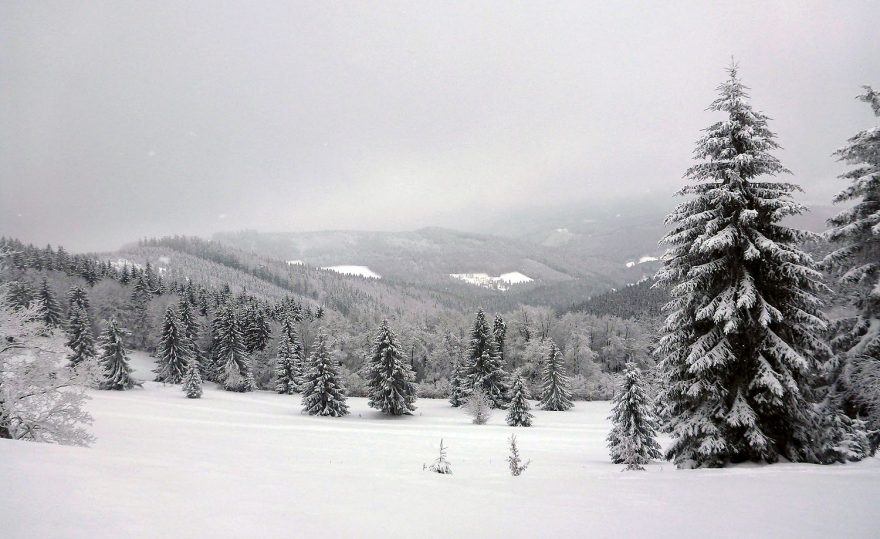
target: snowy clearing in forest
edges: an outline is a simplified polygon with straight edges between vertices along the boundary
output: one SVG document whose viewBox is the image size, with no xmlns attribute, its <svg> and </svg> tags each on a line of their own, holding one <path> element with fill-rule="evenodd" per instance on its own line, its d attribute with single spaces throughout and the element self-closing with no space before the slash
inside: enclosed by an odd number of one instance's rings
<svg viewBox="0 0 880 539">
<path fill-rule="evenodd" d="M 495 288 L 501 290 L 508 290 L 511 285 L 532 282 L 533 279 L 519 272 L 510 272 L 495 276 L 491 276 L 486 273 L 476 273 L 450 274 L 450 277 L 460 280 L 470 284 L 487 288 Z"/>
<path fill-rule="evenodd" d="M 381 275 L 372 271 L 368 266 L 346 265 L 336 265 L 338 266 L 322 267 L 321 269 L 335 272 L 340 274 L 357 276 L 369 278 L 381 279 Z"/>
<path fill-rule="evenodd" d="M 96 443 L 89 449 L 0 440 L 0 516 L 4 537 L 468 537 L 874 537 L 880 496 L 880 460 L 873 458 L 857 464 L 826 466 L 783 464 L 768 466 L 743 465 L 721 470 L 676 470 L 670 463 L 656 463 L 643 472 L 621 472 L 622 466 L 609 463 L 606 445 L 608 402 L 578 402 L 570 412 L 535 412 L 534 428 L 508 428 L 500 411 L 484 427 L 470 424 L 468 416 L 441 400 L 419 400 L 413 417 L 387 418 L 368 408 L 365 398 L 349 398 L 352 414 L 342 419 L 301 416 L 299 396 L 285 396 L 267 392 L 228 393 L 206 383 L 202 400 L 187 400 L 178 387 L 146 382 L 143 389 L 121 392 L 91 391 Z M 507 465 L 507 437 L 516 432 L 522 457 L 533 461 L 521 477 L 511 477 Z M 437 457 L 441 437 L 447 446 L 453 475 L 439 475 L 422 470 Z M 137 377 L 147 378 L 151 364 L 142 353 L 133 353 Z"/>
</svg>

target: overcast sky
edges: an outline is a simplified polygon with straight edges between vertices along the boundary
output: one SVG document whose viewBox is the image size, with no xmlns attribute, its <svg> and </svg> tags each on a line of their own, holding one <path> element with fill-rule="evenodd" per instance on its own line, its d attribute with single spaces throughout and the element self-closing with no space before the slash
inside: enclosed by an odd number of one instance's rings
<svg viewBox="0 0 880 539">
<path fill-rule="evenodd" d="M 114 248 L 138 237 L 179 233 L 207 235 L 217 230 L 406 229 L 435 224 L 468 229 L 482 212 L 512 210 L 524 206 L 641 195 L 666 197 L 679 187 L 700 130 L 719 118 L 705 111 L 733 54 L 757 108 L 770 115 L 785 151 L 779 154 L 812 201 L 824 203 L 842 184 L 833 178 L 844 169 L 829 156 L 849 135 L 876 122 L 866 105 L 853 99 L 862 84 L 880 85 L 880 2 L 636 2 L 462 2 L 133 2 L 5 1 L 0 6 L 0 233 L 39 243 L 63 244 L 75 250 Z"/>
</svg>

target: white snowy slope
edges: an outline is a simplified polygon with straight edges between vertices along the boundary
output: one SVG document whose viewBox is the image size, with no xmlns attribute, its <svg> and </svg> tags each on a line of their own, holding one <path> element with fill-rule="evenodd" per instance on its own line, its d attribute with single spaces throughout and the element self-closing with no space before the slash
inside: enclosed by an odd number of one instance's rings
<svg viewBox="0 0 880 539">
<path fill-rule="evenodd" d="M 628 269 L 638 264 L 642 264 L 659 260 L 659 258 L 657 257 L 647 255 L 640 257 L 638 261 L 629 261 L 625 264 Z"/>
<path fill-rule="evenodd" d="M 212 537 L 481 537 L 875 537 L 880 495 L 880 461 L 873 459 L 857 464 L 830 466 L 797 465 L 741 466 L 720 470 L 679 471 L 666 462 L 653 465 L 645 472 L 620 472 L 622 466 L 609 463 L 606 445 L 608 402 L 578 402 L 571 412 L 535 412 L 535 427 L 517 429 L 505 426 L 502 413 L 495 413 L 487 426 L 475 426 L 461 411 L 440 400 L 420 400 L 414 417 L 387 418 L 368 408 L 365 399 L 349 399 L 353 415 L 340 419 L 301 416 L 299 397 L 263 392 L 242 394 L 219 391 L 209 383 L 201 400 L 186 400 L 178 387 L 147 382 L 142 389 L 123 392 L 93 391 L 90 404 L 97 441 L 90 449 L 0 440 L 0 519 L 3 537 Z M 522 456 L 533 461 L 522 477 L 510 477 L 506 464 L 507 437 L 515 431 Z M 447 446 L 454 475 L 444 476 L 421 470 L 437 456 L 441 436 Z M 147 379 L 152 364 L 141 354 L 135 354 L 136 374 Z"/>
<path fill-rule="evenodd" d="M 499 290 L 508 290 L 511 285 L 531 282 L 534 280 L 520 272 L 510 272 L 495 276 L 491 276 L 487 273 L 474 273 L 450 274 L 450 277 L 478 286 L 486 288 L 495 288 Z"/>
<path fill-rule="evenodd" d="M 321 269 L 327 270 L 346 275 L 351 275 L 369 278 L 381 279 L 381 275 L 372 271 L 368 266 L 346 265 L 339 265 L 335 266 L 323 267 Z"/>
</svg>

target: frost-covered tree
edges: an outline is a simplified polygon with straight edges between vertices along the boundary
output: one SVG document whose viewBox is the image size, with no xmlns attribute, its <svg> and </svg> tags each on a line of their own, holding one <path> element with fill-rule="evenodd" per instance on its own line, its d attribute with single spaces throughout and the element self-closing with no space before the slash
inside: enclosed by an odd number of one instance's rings
<svg viewBox="0 0 880 539">
<path fill-rule="evenodd" d="M 452 375 L 450 382 L 449 395 L 449 402 L 454 407 L 462 406 L 466 397 L 466 392 L 464 386 L 463 366 L 457 360 L 453 360 Z"/>
<path fill-rule="evenodd" d="M 48 283 L 47 279 L 44 278 L 36 297 L 36 301 L 41 320 L 48 328 L 52 329 L 60 327 L 62 320 L 61 310 L 54 293 Z"/>
<path fill-rule="evenodd" d="M 493 337 L 499 360 L 504 364 L 504 350 L 507 327 L 503 319 L 500 315 L 496 315 L 493 322 Z"/>
<path fill-rule="evenodd" d="M 518 450 L 516 434 L 511 434 L 508 440 L 509 446 L 509 454 L 507 458 L 508 465 L 512 476 L 519 476 L 527 469 L 530 463 L 530 460 L 523 463 Z"/>
<path fill-rule="evenodd" d="M 177 315 L 182 329 L 193 358 L 197 363 L 200 369 L 200 374 L 204 374 L 208 371 L 207 359 L 199 344 L 200 327 L 193 312 L 191 304 L 185 296 L 182 296 L 178 304 Z"/>
<path fill-rule="evenodd" d="M 307 370 L 304 374 L 301 389 L 303 410 L 310 415 L 341 417 L 349 413 L 345 392 L 338 364 L 331 356 L 329 347 L 327 334 L 321 329 L 317 336 Z"/>
<path fill-rule="evenodd" d="M 202 397 L 202 380 L 200 374 L 200 368 L 198 362 L 191 358 L 188 362 L 186 371 L 182 381 L 182 389 L 188 398 L 194 399 Z"/>
<path fill-rule="evenodd" d="M 779 147 L 767 125 L 768 117 L 752 109 L 734 64 L 710 109 L 725 114 L 723 119 L 706 129 L 694 152 L 698 162 L 685 173 L 692 182 L 678 193 L 689 197 L 666 218 L 672 229 L 661 241 L 669 247 L 658 275 L 659 284 L 669 286 L 672 300 L 664 307 L 668 314 L 657 349 L 662 373 L 660 400 L 666 429 L 674 440 L 666 456 L 681 466 L 721 466 L 728 462 L 749 460 L 772 462 L 783 456 L 793 461 L 815 461 L 811 438 L 816 424 L 808 394 L 810 381 L 816 374 L 819 360 L 829 352 L 820 335 L 826 326 L 816 294 L 823 288 L 813 260 L 797 246 L 808 234 L 782 225 L 781 219 L 805 211 L 791 196 L 798 186 L 769 179 L 789 172 L 770 152 Z"/>
<path fill-rule="evenodd" d="M 487 423 L 492 414 L 492 403 L 485 392 L 481 387 L 478 386 L 471 391 L 464 401 L 463 408 L 466 413 L 471 416 L 474 424 L 482 425 Z"/>
<path fill-rule="evenodd" d="M 245 348 L 244 341 L 236 312 L 231 305 L 225 304 L 218 309 L 213 323 L 214 335 L 214 343 L 213 347 L 217 379 L 227 391 L 247 392 L 254 389 L 248 378 L 251 373 L 250 360 Z"/>
<path fill-rule="evenodd" d="M 855 310 L 854 316 L 836 321 L 834 329 L 838 335 L 832 343 L 837 354 L 833 376 L 839 385 L 836 390 L 853 416 L 861 415 L 867 418 L 869 427 L 878 432 L 874 446 L 880 441 L 880 386 L 876 383 L 880 373 L 880 125 L 860 132 L 848 140 L 846 146 L 834 153 L 839 160 L 855 167 L 839 177 L 850 184 L 833 199 L 835 203 L 854 204 L 828 221 L 830 228 L 826 235 L 838 247 L 823 260 L 827 266 L 838 270 L 841 281 L 852 289 L 852 303 Z M 865 86 L 865 93 L 858 97 L 872 106 L 875 116 L 880 117 L 880 93 Z"/>
<path fill-rule="evenodd" d="M 451 463 L 447 459 L 447 447 L 444 446 L 443 439 L 441 439 L 439 456 L 435 461 L 428 469 L 432 472 L 442 474 L 452 474 L 451 467 Z"/>
<path fill-rule="evenodd" d="M 165 311 L 159 343 L 157 351 L 157 368 L 153 371 L 156 375 L 155 381 L 160 382 L 174 384 L 180 383 L 193 356 L 190 340 L 186 336 L 185 329 L 178 319 L 174 307 L 170 306 Z"/>
<path fill-rule="evenodd" d="M 503 365 L 499 357 L 492 332 L 481 308 L 476 315 L 471 335 L 467 358 L 467 363 L 462 373 L 462 394 L 467 395 L 478 387 L 482 389 L 493 408 L 505 408 L 508 399 L 507 390 L 507 375 L 503 369 Z"/>
<path fill-rule="evenodd" d="M 105 330 L 101 337 L 101 353 L 99 357 L 99 362 L 103 370 L 103 380 L 100 389 L 113 390 L 125 390 L 130 389 L 136 385 L 131 376 L 131 370 L 123 341 L 123 331 L 119 326 L 115 319 L 111 318 L 107 323 Z"/>
<path fill-rule="evenodd" d="M 414 374 L 408 362 L 403 358 L 398 347 L 396 336 L 390 327 L 387 320 L 383 320 L 375 337 L 368 366 L 369 406 L 377 409 L 388 415 L 410 415 L 415 409 L 416 391 L 414 381 Z"/>
<path fill-rule="evenodd" d="M 68 302 L 69 310 L 76 308 L 85 309 L 87 312 L 90 308 L 90 304 L 87 292 L 81 286 L 72 286 L 68 292 Z"/>
<path fill-rule="evenodd" d="M 542 392 L 540 406 L 543 410 L 554 411 L 565 411 L 573 407 L 570 390 L 571 384 L 564 368 L 564 357 L 552 340 L 547 348 L 542 367 Z"/>
<path fill-rule="evenodd" d="M 83 390 L 81 377 L 78 371 L 61 366 L 64 361 L 63 340 L 54 332 L 47 332 L 36 305 L 25 308 L 13 307 L 8 297 L 9 285 L 4 283 L 0 288 L 0 437 L 51 443 L 86 446 L 94 440 L 85 427 L 93 421 L 85 407 L 85 402 L 88 398 Z"/>
<path fill-rule="evenodd" d="M 247 353 L 252 353 L 265 350 L 271 338 L 271 327 L 262 309 L 257 306 L 252 306 L 246 311 L 244 335 Z"/>
<path fill-rule="evenodd" d="M 279 338 L 277 356 L 275 364 L 275 391 L 281 394 L 292 394 L 299 391 L 305 362 L 305 352 L 291 315 L 285 315 L 282 320 Z"/>
<path fill-rule="evenodd" d="M 92 332 L 91 325 L 87 311 L 75 303 L 69 313 L 69 318 L 67 324 L 67 336 L 68 334 L 67 346 L 70 350 L 68 357 L 70 366 L 76 366 L 97 356 L 94 339 Z"/>
<path fill-rule="evenodd" d="M 623 377 L 613 400 L 610 418 L 613 426 L 607 438 L 612 462 L 627 465 L 626 470 L 644 470 L 642 466 L 662 457 L 659 445 L 656 440 L 657 421 L 654 416 L 651 403 L 645 392 L 644 385 L 640 370 L 631 362 L 626 367 Z"/>
<path fill-rule="evenodd" d="M 528 390 L 525 386 L 522 377 L 517 374 L 514 377 L 511 389 L 511 401 L 508 407 L 508 412 L 506 417 L 506 421 L 509 426 L 516 426 L 531 427 L 533 416 L 530 412 L 530 408 Z"/>
</svg>

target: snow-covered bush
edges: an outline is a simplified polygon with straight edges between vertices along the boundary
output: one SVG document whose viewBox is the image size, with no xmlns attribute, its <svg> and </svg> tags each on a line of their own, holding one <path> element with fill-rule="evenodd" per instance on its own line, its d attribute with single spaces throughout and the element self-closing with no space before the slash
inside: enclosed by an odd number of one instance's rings
<svg viewBox="0 0 880 539">
<path fill-rule="evenodd" d="M 450 384 L 448 380 L 444 378 L 442 378 L 432 383 L 425 382 L 416 384 L 416 393 L 419 398 L 436 399 L 444 399 L 450 396 Z"/>
<path fill-rule="evenodd" d="M 474 424 L 482 425 L 488 421 L 492 413 L 492 405 L 484 390 L 478 386 L 472 390 L 470 394 L 465 400 L 464 409 L 468 415 L 472 417 Z"/>
<path fill-rule="evenodd" d="M 63 366 L 66 361 L 62 338 L 55 332 L 49 331 L 41 321 L 37 305 L 15 310 L 7 300 L 8 285 L 0 285 L 0 438 L 8 438 L 61 444 L 86 446 L 94 440 L 85 427 L 93 420 L 84 407 L 87 398 L 81 386 L 81 377 L 77 371 Z"/>
</svg>

